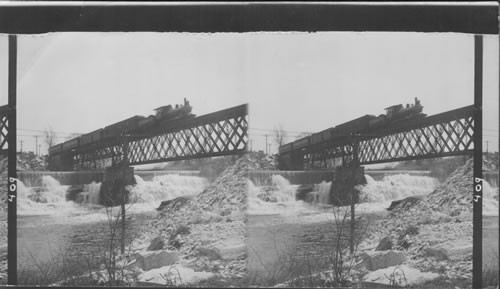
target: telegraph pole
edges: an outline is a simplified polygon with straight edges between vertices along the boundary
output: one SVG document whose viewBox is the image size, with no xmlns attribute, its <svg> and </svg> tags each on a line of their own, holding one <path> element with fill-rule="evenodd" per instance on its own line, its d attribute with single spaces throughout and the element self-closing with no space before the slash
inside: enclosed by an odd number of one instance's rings
<svg viewBox="0 0 500 289">
<path fill-rule="evenodd" d="M 38 137 L 36 134 L 35 136 L 36 143 L 35 148 L 35 152 L 38 157 Z"/>
<path fill-rule="evenodd" d="M 266 148 L 266 154 L 268 154 L 268 144 L 267 139 L 268 135 L 266 133 L 265 137 L 266 141 L 266 145 L 265 150 Z"/>
<path fill-rule="evenodd" d="M 20 146 L 21 144 L 20 151 L 22 154 L 23 146 L 23 140 L 20 140 Z"/>
</svg>

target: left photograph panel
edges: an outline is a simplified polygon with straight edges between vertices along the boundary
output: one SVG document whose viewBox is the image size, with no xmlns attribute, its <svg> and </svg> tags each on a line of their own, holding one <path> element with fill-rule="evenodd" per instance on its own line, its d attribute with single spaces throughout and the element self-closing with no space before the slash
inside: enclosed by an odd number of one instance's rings
<svg viewBox="0 0 500 289">
<path fill-rule="evenodd" d="M 17 195 L 17 285 L 106 286 L 245 286 L 246 276 L 245 214 L 247 198 L 246 167 L 251 160 L 246 156 L 248 119 L 247 96 L 241 93 L 244 89 L 244 39 L 236 34 L 138 33 L 52 33 L 40 35 L 20 35 L 17 39 Z"/>
</svg>

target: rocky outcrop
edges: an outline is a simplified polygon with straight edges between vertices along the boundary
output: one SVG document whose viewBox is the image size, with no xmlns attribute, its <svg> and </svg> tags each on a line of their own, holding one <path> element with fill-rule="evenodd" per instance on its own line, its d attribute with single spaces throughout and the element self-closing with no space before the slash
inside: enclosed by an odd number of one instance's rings
<svg viewBox="0 0 500 289">
<path fill-rule="evenodd" d="M 224 240 L 214 243 L 207 245 L 198 246 L 197 250 L 200 255 L 208 257 L 213 260 L 218 259 L 226 260 L 239 258 L 241 256 L 246 254 L 246 245 L 242 239 L 236 238 L 231 238 L 233 239 Z"/>
<path fill-rule="evenodd" d="M 385 236 L 385 237 L 381 239 L 381 240 L 377 246 L 375 250 L 378 251 L 384 251 L 391 250 L 393 246 L 393 243 L 390 236 Z"/>
<path fill-rule="evenodd" d="M 165 250 L 155 251 L 140 252 L 135 254 L 136 261 L 134 265 L 140 267 L 142 270 L 147 271 L 153 269 L 171 265 L 175 264 L 179 259 L 178 255 L 174 252 L 169 251 Z"/>
<path fill-rule="evenodd" d="M 164 242 L 161 237 L 162 236 L 157 236 L 159 237 L 155 237 L 151 242 L 148 248 L 147 247 L 147 251 L 155 251 L 162 250 L 164 247 Z"/>
<path fill-rule="evenodd" d="M 363 264 L 368 270 L 373 271 L 380 269 L 386 268 L 392 266 L 399 265 L 406 261 L 406 258 L 403 252 L 392 250 L 387 251 L 378 251 L 366 252 L 361 255 L 363 259 Z"/>
</svg>

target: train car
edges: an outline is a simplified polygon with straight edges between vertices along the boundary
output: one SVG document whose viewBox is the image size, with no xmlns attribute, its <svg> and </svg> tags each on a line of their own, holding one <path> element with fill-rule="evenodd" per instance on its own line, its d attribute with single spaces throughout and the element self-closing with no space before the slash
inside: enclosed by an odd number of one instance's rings
<svg viewBox="0 0 500 289">
<path fill-rule="evenodd" d="M 289 152 L 292 150 L 292 143 L 288 143 L 288 144 L 283 145 L 279 147 L 279 153 L 281 154 Z"/>
<path fill-rule="evenodd" d="M 83 145 L 87 145 L 93 143 L 99 142 L 102 138 L 102 135 L 103 129 L 99 129 L 81 136 L 80 139 L 80 144 Z"/>
<path fill-rule="evenodd" d="M 80 144 L 80 137 L 76 137 L 76 138 L 71 139 L 67 141 L 62 144 L 63 147 L 63 151 L 66 151 L 71 150 L 77 148 Z"/>
<path fill-rule="evenodd" d="M 386 123 L 387 119 L 386 115 L 382 114 L 377 117 L 372 119 L 373 120 L 369 120 L 369 127 L 371 128 L 375 128 L 381 126 L 385 123 Z"/>
<path fill-rule="evenodd" d="M 108 126 L 103 129 L 102 136 L 103 138 L 116 137 L 135 129 L 139 128 L 139 122 L 145 118 L 142 116 L 135 116 L 119 122 L 118 122 Z"/>
<path fill-rule="evenodd" d="M 148 128 L 152 126 L 156 123 L 156 119 L 154 115 L 151 115 L 143 119 L 139 120 L 138 124 L 139 128 L 143 129 Z"/>
<path fill-rule="evenodd" d="M 56 154 L 61 153 L 63 148 L 62 143 L 55 145 L 50 147 L 49 150 L 49 154 L 52 155 Z"/>
<path fill-rule="evenodd" d="M 348 136 L 353 133 L 359 132 L 369 128 L 370 126 L 370 121 L 376 118 L 374 115 L 366 115 L 356 119 L 339 125 L 335 127 L 332 131 L 332 137 L 343 137 Z"/>
<path fill-rule="evenodd" d="M 311 144 L 316 144 L 329 140 L 331 135 L 331 132 L 333 128 L 329 128 L 327 129 L 322 131 L 311 135 Z"/>
<path fill-rule="evenodd" d="M 296 150 L 304 148 L 310 145 L 310 136 L 309 136 L 302 138 L 293 142 L 293 149 Z"/>
</svg>

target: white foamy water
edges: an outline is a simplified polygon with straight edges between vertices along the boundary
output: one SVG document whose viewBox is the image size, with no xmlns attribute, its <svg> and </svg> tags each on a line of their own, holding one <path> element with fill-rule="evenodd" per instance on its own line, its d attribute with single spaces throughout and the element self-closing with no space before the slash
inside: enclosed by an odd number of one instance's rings
<svg viewBox="0 0 500 289">
<path fill-rule="evenodd" d="M 356 205 L 356 212 L 372 213 L 385 210 L 393 200 L 397 200 L 412 196 L 423 196 L 432 192 L 440 182 L 436 179 L 425 176 L 412 176 L 408 174 L 386 175 L 382 180 L 376 181 L 371 177 L 366 174 L 367 184 L 363 186 L 359 186 L 360 192 L 361 203 Z M 277 198 L 277 202 L 264 202 L 256 196 L 264 192 L 263 188 L 257 187 L 249 180 L 249 206 L 248 213 L 252 215 L 259 215 L 276 214 L 287 215 L 306 214 L 316 210 L 314 206 L 300 200 L 295 200 L 295 195 L 297 192 L 298 185 L 291 185 L 286 178 L 278 175 L 273 175 L 273 185 L 277 191 L 273 191 L 273 195 Z M 309 193 L 312 203 L 321 204 L 329 204 L 331 182 L 324 182 L 314 185 L 313 191 Z"/>
<path fill-rule="evenodd" d="M 32 188 L 26 187 L 22 181 L 18 181 L 17 191 L 18 195 L 17 206 L 17 213 L 20 215 L 58 215 L 77 214 L 83 212 L 76 203 L 66 201 L 66 192 L 69 186 L 60 185 L 60 183 L 51 176 L 42 176 L 42 187 L 35 190 Z"/>
<path fill-rule="evenodd" d="M 20 181 L 18 181 L 18 214 L 22 216 L 39 215 L 51 216 L 72 217 L 70 218 L 57 218 L 62 222 L 67 223 L 90 222 L 107 220 L 109 214 L 113 215 L 117 215 L 120 207 L 108 208 L 98 205 L 100 200 L 100 194 L 99 194 L 101 183 L 92 183 L 84 185 L 83 192 L 79 193 L 77 199 L 82 200 L 79 203 L 66 200 L 67 191 L 70 186 L 61 185 L 57 180 L 50 176 L 43 176 L 42 181 L 42 187 L 38 188 L 31 188 L 27 187 Z M 127 188 L 130 193 L 130 203 L 126 205 L 128 213 L 139 213 L 153 211 L 157 208 L 162 201 L 169 200 L 181 196 L 193 196 L 203 191 L 207 184 L 207 180 L 203 178 L 195 176 L 182 176 L 176 174 L 170 175 L 155 176 L 151 181 L 144 181 L 140 176 L 135 176 L 137 184 Z"/>
</svg>

